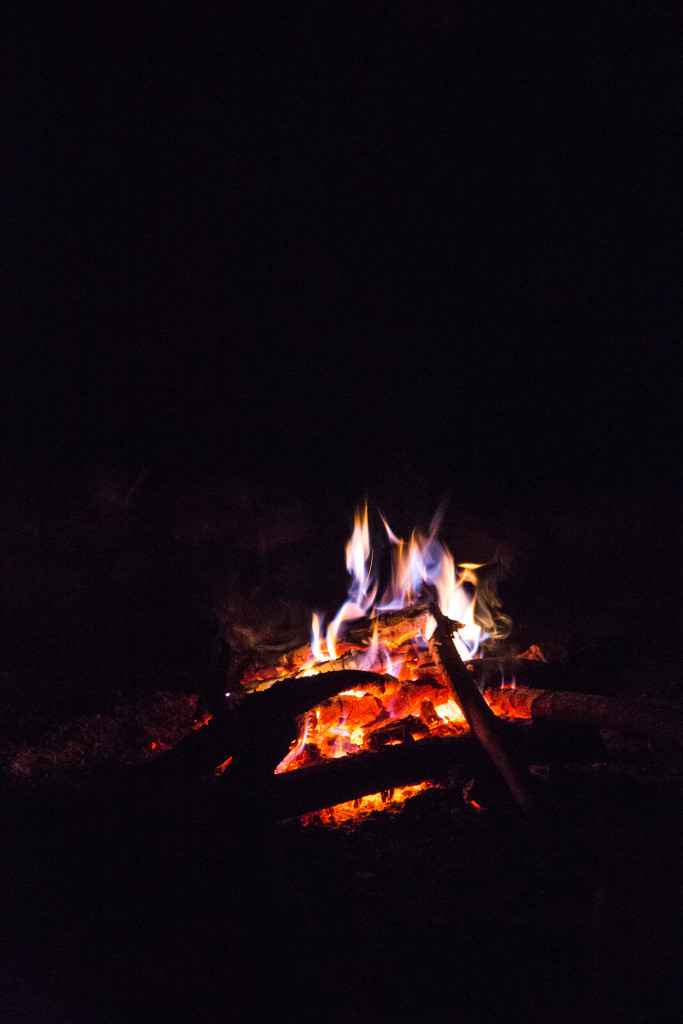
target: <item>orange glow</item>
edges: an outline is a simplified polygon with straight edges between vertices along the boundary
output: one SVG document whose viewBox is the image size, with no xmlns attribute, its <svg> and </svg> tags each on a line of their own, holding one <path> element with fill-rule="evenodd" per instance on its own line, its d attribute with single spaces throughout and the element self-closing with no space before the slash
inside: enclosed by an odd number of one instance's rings
<svg viewBox="0 0 683 1024">
<path fill-rule="evenodd" d="M 232 761 L 232 756 L 231 756 L 218 766 L 215 770 L 214 774 L 218 776 L 222 775 L 228 767 Z"/>
<path fill-rule="evenodd" d="M 345 802 L 323 810 L 302 816 L 301 820 L 304 825 L 320 822 L 331 825 L 337 825 L 366 818 L 375 811 L 399 811 L 404 806 L 406 801 L 420 792 L 433 787 L 431 782 L 424 782 L 420 784 L 398 787 L 383 793 L 377 793 L 365 796 L 356 800 Z"/>
</svg>

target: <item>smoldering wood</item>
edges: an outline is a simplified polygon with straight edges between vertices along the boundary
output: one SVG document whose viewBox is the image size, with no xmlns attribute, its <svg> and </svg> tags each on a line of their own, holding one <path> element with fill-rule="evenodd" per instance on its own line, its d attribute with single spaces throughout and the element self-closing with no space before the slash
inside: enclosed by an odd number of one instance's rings
<svg viewBox="0 0 683 1024">
<path fill-rule="evenodd" d="M 564 723 L 569 723 L 613 729 L 646 736 L 667 743 L 683 745 L 683 711 L 674 705 L 655 705 L 635 700 L 563 691 L 545 690 L 522 687 L 504 689 L 490 688 L 485 691 L 486 699 L 493 710 L 498 714 Z"/>
<path fill-rule="evenodd" d="M 172 750 L 151 762 L 144 768 L 150 777 L 161 779 L 166 776 L 169 781 L 186 777 L 207 775 L 230 757 L 247 760 L 254 766 L 261 762 L 264 771 L 272 770 L 286 754 L 290 743 L 296 736 L 295 719 L 319 704 L 345 690 L 369 686 L 381 686 L 389 677 L 369 672 L 345 669 L 335 672 L 319 673 L 308 677 L 274 680 L 271 688 L 246 694 L 231 695 L 219 712 L 202 728 L 192 731 Z"/>
<path fill-rule="evenodd" d="M 371 642 L 376 628 L 379 643 L 391 649 L 396 656 L 410 653 L 420 667 L 426 668 L 435 664 L 429 648 L 417 649 L 412 641 L 421 630 L 424 634 L 430 612 L 428 604 L 418 604 L 407 608 L 383 613 L 375 617 L 365 617 L 345 624 L 337 645 L 344 651 L 338 659 L 317 664 L 316 671 L 333 671 L 340 667 L 362 668 L 364 664 L 363 656 Z M 466 662 L 481 687 L 516 681 L 518 685 L 566 685 L 565 665 L 512 657 L 485 657 Z M 282 654 L 260 659 L 253 680 L 264 680 L 271 676 L 295 673 L 310 661 L 312 656 L 311 646 L 308 642 Z"/>
<path fill-rule="evenodd" d="M 515 761 L 511 751 L 507 747 L 499 722 L 487 704 L 477 686 L 472 673 L 466 668 L 459 655 L 452 638 L 453 631 L 458 625 L 444 615 L 435 601 L 429 608 L 436 621 L 436 627 L 430 643 L 434 653 L 441 665 L 451 686 L 453 698 L 461 709 L 474 735 L 504 780 L 518 805 L 527 813 L 534 813 L 535 805 L 530 777 Z"/>
<path fill-rule="evenodd" d="M 376 752 L 363 752 L 273 776 L 269 785 L 270 810 L 280 820 L 301 815 L 373 794 L 430 780 L 439 781 L 447 778 L 451 783 L 463 784 L 474 775 L 490 770 L 490 759 L 470 730 L 448 738 L 431 737 L 388 747 Z M 594 736 L 583 730 L 569 730 L 564 737 L 558 736 L 557 730 L 546 728 L 546 723 L 500 723 L 506 730 L 506 742 L 516 759 L 526 764 L 552 764 L 595 756 L 597 751 Z"/>
</svg>

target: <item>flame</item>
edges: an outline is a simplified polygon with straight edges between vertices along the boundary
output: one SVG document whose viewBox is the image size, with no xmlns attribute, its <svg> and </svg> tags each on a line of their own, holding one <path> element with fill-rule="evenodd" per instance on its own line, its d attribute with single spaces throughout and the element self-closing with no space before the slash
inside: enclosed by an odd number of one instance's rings
<svg viewBox="0 0 683 1024">
<path fill-rule="evenodd" d="M 338 657 L 336 642 L 342 623 L 360 618 L 370 613 L 376 595 L 377 585 L 372 576 L 373 557 L 370 541 L 367 503 L 363 510 L 357 509 L 354 518 L 354 528 L 350 539 L 346 546 L 346 567 L 352 578 L 348 593 L 348 598 L 328 627 L 326 639 L 330 659 Z"/>
<path fill-rule="evenodd" d="M 317 613 L 314 613 L 312 617 L 312 628 L 311 649 L 315 659 L 320 662 L 326 660 L 325 656 L 322 651 L 321 644 L 321 622 Z"/>
<path fill-rule="evenodd" d="M 434 709 L 441 719 L 446 722 L 464 722 L 465 718 L 460 708 L 454 700 L 450 699 L 448 701 L 434 706 Z"/>
<path fill-rule="evenodd" d="M 289 766 L 299 757 L 305 748 L 308 735 L 311 713 L 304 715 L 304 726 L 299 736 L 292 746 L 289 752 L 276 768 L 277 773 L 283 772 L 289 770 Z"/>
<path fill-rule="evenodd" d="M 346 565 L 351 578 L 347 599 L 328 626 L 326 634 L 327 658 L 322 651 L 320 617 L 313 615 L 311 649 L 318 662 L 339 657 L 338 645 L 345 624 L 363 617 L 404 608 L 415 602 L 425 585 L 435 589 L 439 606 L 446 616 L 463 624 L 454 639 L 462 658 L 468 660 L 474 657 L 484 641 L 493 635 L 505 635 L 501 629 L 496 629 L 495 618 L 481 594 L 476 602 L 478 581 L 476 570 L 482 568 L 482 563 L 463 562 L 456 568 L 453 557 L 446 546 L 436 538 L 441 517 L 434 517 L 427 537 L 415 530 L 408 544 L 394 533 L 385 517 L 381 517 L 391 548 L 391 581 L 380 601 L 375 603 L 379 583 L 373 571 L 373 554 L 370 541 L 367 503 L 363 509 L 356 510 L 352 535 L 346 547 Z M 428 640 L 436 624 L 430 617 L 424 639 Z M 387 671 L 396 674 L 396 670 L 389 655 Z M 494 600 L 494 612 L 499 608 Z"/>
</svg>

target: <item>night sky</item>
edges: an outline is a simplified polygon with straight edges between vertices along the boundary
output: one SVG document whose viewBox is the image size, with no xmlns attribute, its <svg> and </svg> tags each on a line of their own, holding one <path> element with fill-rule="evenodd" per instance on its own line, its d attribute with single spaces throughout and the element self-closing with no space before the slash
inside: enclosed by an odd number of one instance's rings
<svg viewBox="0 0 683 1024">
<path fill-rule="evenodd" d="M 483 493 L 614 492 L 676 487 L 674 254 L 675 4 L 649 3 L 398 2 L 163 4 L 22 2 L 10 2 L 5 18 L 9 185 L 4 194 L 8 334 L 2 464 L 6 474 L 29 475 L 50 466 L 118 465 L 133 472 L 273 478 L 283 487 L 313 484 L 345 494 L 403 474 L 434 489 L 466 486 Z"/>
</svg>

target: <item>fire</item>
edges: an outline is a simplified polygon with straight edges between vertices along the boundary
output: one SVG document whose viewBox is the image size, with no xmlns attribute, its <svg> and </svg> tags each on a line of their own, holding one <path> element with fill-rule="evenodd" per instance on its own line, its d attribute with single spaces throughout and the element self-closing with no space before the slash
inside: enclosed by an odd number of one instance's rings
<svg viewBox="0 0 683 1024">
<path fill-rule="evenodd" d="M 327 648 L 331 659 L 338 657 L 336 644 L 337 638 L 344 623 L 370 614 L 376 594 L 377 584 L 372 578 L 372 551 L 370 545 L 367 504 L 363 513 L 356 512 L 353 533 L 346 547 L 346 567 L 352 578 L 347 600 L 341 607 L 327 629 Z"/>
<path fill-rule="evenodd" d="M 483 628 L 482 621 L 489 620 L 493 628 L 493 620 L 480 600 L 478 622 L 474 616 L 476 591 L 478 580 L 475 571 L 483 566 L 473 563 L 463 563 L 456 568 L 453 557 L 437 536 L 441 516 L 435 517 L 426 537 L 415 530 L 408 544 L 395 534 L 385 518 L 381 517 L 391 550 L 391 581 L 380 600 L 376 600 L 379 585 L 369 539 L 367 504 L 364 509 L 356 512 L 352 536 L 346 548 L 346 565 L 351 578 L 348 597 L 328 628 L 328 650 L 331 658 L 339 656 L 337 642 L 344 623 L 362 617 L 405 608 L 415 603 L 425 585 L 435 590 L 440 608 L 448 617 L 464 624 L 455 637 L 459 652 L 464 659 L 471 659 L 485 640 L 492 634 Z M 431 616 L 422 640 L 428 640 L 435 626 Z"/>
<path fill-rule="evenodd" d="M 352 534 L 346 546 L 346 567 L 350 577 L 347 599 L 328 623 L 320 613 L 313 614 L 310 646 L 299 652 L 295 664 L 282 665 L 281 675 L 308 674 L 325 669 L 327 661 L 378 673 L 376 681 L 360 689 L 345 690 L 301 717 L 297 740 L 275 771 L 279 773 L 389 744 L 435 736 L 454 735 L 468 726 L 430 652 L 429 641 L 436 623 L 427 610 L 427 603 L 435 598 L 444 614 L 461 624 L 454 639 L 463 661 L 474 659 L 487 637 L 504 634 L 508 623 L 501 614 L 494 594 L 485 601 L 477 577 L 478 563 L 456 563 L 446 546 L 438 539 L 439 517 L 435 518 L 426 536 L 415 530 L 408 542 L 399 538 L 381 516 L 390 563 L 388 567 L 377 558 L 372 548 L 367 505 L 356 511 Z M 336 816 L 356 817 L 379 801 L 379 806 L 406 798 L 425 786 L 407 787 L 405 793 L 356 800 L 343 812 L 336 808 Z M 389 575 L 389 582 L 380 595 L 380 581 Z"/>
<path fill-rule="evenodd" d="M 406 801 L 422 791 L 431 788 L 432 784 L 428 781 L 419 784 L 397 787 L 388 791 L 368 795 L 358 799 L 338 804 L 333 807 L 325 809 L 302 816 L 302 824 L 307 825 L 317 822 L 333 825 L 338 825 L 366 817 L 374 811 L 398 811 L 404 806 Z"/>
</svg>

